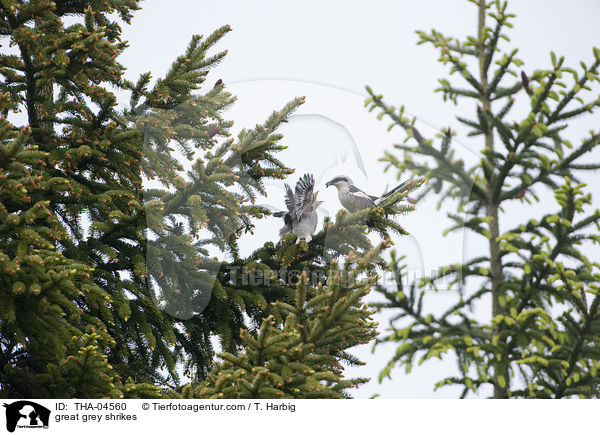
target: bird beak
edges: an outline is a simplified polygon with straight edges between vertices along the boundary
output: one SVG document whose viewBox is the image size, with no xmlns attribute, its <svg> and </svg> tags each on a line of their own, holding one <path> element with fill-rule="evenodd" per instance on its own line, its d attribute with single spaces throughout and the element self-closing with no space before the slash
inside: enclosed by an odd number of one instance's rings
<svg viewBox="0 0 600 435">
<path fill-rule="evenodd" d="M 331 182 L 327 182 L 325 185 L 327 186 L 325 187 L 330 187 L 332 185 Z"/>
<path fill-rule="evenodd" d="M 317 205 L 317 207 L 325 201 L 321 201 L 317 200 L 317 197 L 319 192 L 317 191 L 314 195 L 314 200 Z"/>
</svg>

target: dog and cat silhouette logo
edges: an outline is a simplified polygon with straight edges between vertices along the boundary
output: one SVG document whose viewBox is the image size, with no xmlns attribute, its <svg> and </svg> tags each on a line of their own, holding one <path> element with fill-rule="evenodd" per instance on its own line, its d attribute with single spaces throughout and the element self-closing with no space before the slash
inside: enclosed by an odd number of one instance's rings
<svg viewBox="0 0 600 435">
<path fill-rule="evenodd" d="M 16 428 L 48 428 L 50 415 L 51 411 L 43 406 L 31 401 L 23 400 L 3 405 L 6 409 L 6 427 L 9 432 L 14 432 Z"/>
</svg>

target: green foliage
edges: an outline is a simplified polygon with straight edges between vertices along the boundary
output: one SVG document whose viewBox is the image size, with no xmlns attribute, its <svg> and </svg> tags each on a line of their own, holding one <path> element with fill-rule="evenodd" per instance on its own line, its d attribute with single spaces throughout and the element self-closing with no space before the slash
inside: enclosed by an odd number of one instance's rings
<svg viewBox="0 0 600 435">
<path fill-rule="evenodd" d="M 117 84 L 122 68 L 113 60 L 125 46 L 119 39 L 120 27 L 108 17 L 116 10 L 126 22 L 136 5 L 135 1 L 105 2 L 94 10 L 85 2 L 61 2 L 35 1 L 4 4 L 0 7 L 2 35 L 18 48 L 19 55 L 0 54 L 0 73 L 4 76 L 0 88 L 0 186 L 0 311 L 0 382 L 4 397 L 120 397 L 124 388 L 149 397 L 157 396 L 157 387 L 134 383 L 124 384 L 108 362 L 115 344 L 110 334 L 115 318 L 129 312 L 123 290 L 104 285 L 105 261 L 99 261 L 109 247 L 83 236 L 82 223 L 85 217 L 106 218 L 111 213 L 132 207 L 118 199 L 108 202 L 112 198 L 125 198 L 127 189 L 134 189 L 139 178 L 131 170 L 135 135 L 127 135 L 114 119 L 115 97 L 98 83 Z M 14 111 L 27 114 L 27 126 L 18 129 L 6 120 Z M 59 18 L 67 14 L 82 15 L 82 22 L 65 27 Z"/>
<path fill-rule="evenodd" d="M 243 330 L 244 353 L 236 355 L 227 352 L 220 355 L 223 361 L 204 382 L 194 387 L 187 386 L 173 397 L 218 398 L 338 398 L 349 397 L 346 389 L 360 385 L 368 379 L 344 379 L 342 364 L 358 365 L 364 364 L 346 351 L 351 347 L 369 342 L 376 335 L 376 325 L 371 318 L 372 313 L 362 301 L 378 278 L 373 272 L 364 277 L 359 276 L 369 269 L 378 252 L 373 251 L 363 257 L 352 255 L 341 269 L 333 262 L 325 285 L 309 283 L 306 272 L 300 276 L 291 302 L 279 302 L 274 303 L 274 314 L 264 319 L 256 335 Z"/>
<path fill-rule="evenodd" d="M 257 293 L 244 297 L 217 284 L 225 297 L 212 298 L 210 308 L 185 320 L 165 312 L 151 289 L 150 277 L 174 263 L 146 264 L 147 258 L 157 259 L 163 238 L 147 241 L 147 228 L 156 229 L 175 251 L 192 284 L 199 283 L 203 271 L 197 264 L 214 262 L 205 249 L 207 242 L 235 250 L 235 238 L 226 237 L 252 229 L 251 219 L 261 216 L 262 210 L 247 203 L 253 192 L 262 192 L 264 177 L 281 178 L 292 172 L 272 156 L 282 148 L 274 131 L 303 100 L 296 99 L 255 129 L 241 131 L 237 142 L 228 139 L 231 121 L 222 120 L 221 113 L 235 100 L 221 84 L 199 93 L 210 69 L 226 55 L 207 53 L 230 28 L 222 28 L 205 38 L 194 36 L 185 54 L 177 59 L 165 77 L 150 85 L 150 74 L 143 75 L 136 85 L 122 78 L 124 69 L 115 59 L 127 45 L 120 41 L 120 28 L 111 14 L 116 11 L 127 23 L 138 4 L 136 0 L 102 2 L 15 2 L 1 6 L 3 37 L 18 48 L 18 55 L 0 54 L 2 130 L 1 166 L 2 174 L 2 277 L 0 381 L 7 395 L 43 398 L 59 391 L 48 383 L 63 371 L 49 367 L 61 367 L 73 337 L 82 337 L 91 326 L 100 334 L 96 359 L 110 379 L 116 371 L 119 379 L 131 379 L 126 388 L 133 394 L 146 394 L 136 385 L 177 383 L 176 363 L 186 361 L 200 377 L 212 364 L 211 334 L 219 334 L 228 349 L 236 350 L 246 306 L 252 317 L 254 305 L 265 302 Z M 210 241 L 191 240 L 173 224 L 161 229 L 156 221 L 178 215 L 189 216 L 193 231 L 200 227 L 215 234 Z M 177 176 L 183 165 L 171 157 L 167 144 L 175 143 L 188 159 L 198 147 L 206 151 L 187 180 Z M 118 108 L 112 89 L 131 90 L 131 108 Z M 176 194 L 143 187 L 144 176 L 180 190 Z M 29 129 L 13 127 L 5 119 L 13 112 L 26 113 Z M 109 394 L 122 389 L 119 382 L 96 389 L 94 394 Z M 61 393 L 91 397 L 87 390 L 62 388 Z M 247 196 L 231 193 L 233 185 L 242 186 Z M 68 26 L 61 20 L 69 14 Z M 164 207 L 159 215 L 151 211 Z"/>
<path fill-rule="evenodd" d="M 100 345 L 100 334 L 92 332 L 79 337 L 74 336 L 71 344 L 68 348 L 68 356 L 57 365 L 52 363 L 48 364 L 49 381 L 54 391 L 54 397 L 102 398 L 158 398 L 162 396 L 161 392 L 155 385 L 135 383 L 130 380 L 123 383 L 114 369 L 109 363 L 105 351 Z"/>
<path fill-rule="evenodd" d="M 581 62 L 580 71 L 564 65 L 564 59 L 551 52 L 549 68 L 526 74 L 514 48 L 503 54 L 502 41 L 510 41 L 504 33 L 514 15 L 507 13 L 507 1 L 472 1 L 478 6 L 479 16 L 478 34 L 461 41 L 446 37 L 436 31 L 419 33 L 421 43 L 430 43 L 440 50 L 440 62 L 450 65 L 450 75 L 460 76 L 461 85 L 455 80 L 442 79 L 438 90 L 446 101 L 475 101 L 476 112 L 472 118 L 457 116 L 458 121 L 470 129 L 469 136 L 482 137 L 479 162 L 470 167 L 456 157 L 450 128 L 445 130 L 434 140 L 425 139 L 404 112 L 384 103 L 382 97 L 368 88 L 367 106 L 387 118 L 407 132 L 406 142 L 396 147 L 404 153 L 401 159 L 391 152 L 382 159 L 392 168 L 427 177 L 429 181 L 418 198 L 437 193 L 440 202 L 455 201 L 458 212 L 447 215 L 454 223 L 446 232 L 466 229 L 481 237 L 488 249 L 486 255 L 442 268 L 434 278 L 407 285 L 403 281 L 403 267 L 399 258 L 392 262 L 398 280 L 394 288 L 378 287 L 388 301 L 377 305 L 381 309 L 391 308 L 400 312 L 390 324 L 390 333 L 378 341 L 400 343 L 396 353 L 380 376 L 389 376 L 393 367 L 400 363 L 410 372 L 413 362 L 421 363 L 433 357 L 455 359 L 461 376 L 450 376 L 438 382 L 436 386 L 456 384 L 463 387 L 463 397 L 485 385 L 493 385 L 494 397 L 594 397 L 598 391 L 598 341 L 600 337 L 598 264 L 588 260 L 579 247 L 599 243 L 600 211 L 587 212 L 592 196 L 584 194 L 579 178 L 582 172 L 600 168 L 600 164 L 584 161 L 584 157 L 600 145 L 600 132 L 593 131 L 576 145 L 567 139 L 572 118 L 597 110 L 600 57 L 596 48 L 589 66 Z M 544 188 L 553 190 L 558 207 L 556 212 L 540 216 L 533 206 L 528 210 L 529 219 L 513 229 L 499 224 L 514 202 L 534 204 L 540 200 L 536 191 Z M 427 293 L 460 287 L 456 302 L 439 315 L 427 314 L 424 309 Z M 491 301 L 490 322 L 478 322 L 471 309 Z M 521 119 L 512 110 L 518 97 L 529 101 L 527 114 Z M 477 74 L 470 69 L 477 64 Z"/>
<path fill-rule="evenodd" d="M 135 83 L 124 78 L 125 67 L 115 60 L 126 47 L 114 12 L 127 24 L 139 3 L 135 0 L 111 0 L 103 2 L 35 0 L 0 4 L 0 38 L 16 47 L 16 54 L 0 54 L 0 261 L 0 384 L 5 397 L 159 397 L 165 389 L 180 390 L 179 368 L 193 380 L 187 391 L 221 391 L 209 381 L 238 360 L 247 366 L 260 363 L 251 347 L 259 337 L 281 337 L 278 351 L 293 351 L 298 363 L 293 367 L 274 355 L 269 356 L 278 377 L 312 368 L 309 385 L 297 385 L 305 393 L 339 398 L 360 380 L 343 380 L 340 361 L 357 362 L 344 349 L 372 338 L 372 327 L 360 300 L 372 282 L 359 280 L 347 290 L 329 281 L 342 272 L 330 267 L 335 258 L 356 256 L 360 271 L 371 274 L 384 261 L 372 253 L 367 231 L 378 231 L 388 247 L 390 232 L 406 233 L 393 217 L 413 209 L 398 202 L 424 182 L 415 178 L 379 207 L 352 214 L 342 212 L 307 244 L 290 235 L 275 244 L 269 241 L 247 258 L 239 257 L 238 239 L 253 230 L 255 221 L 270 214 L 254 200 L 265 192 L 265 179 L 281 180 L 293 172 L 276 157 L 284 147 L 277 129 L 305 101 L 295 98 L 252 129 L 242 129 L 235 138 L 230 131 L 233 123 L 222 116 L 235 100 L 220 79 L 207 86 L 208 75 L 227 53 L 211 51 L 230 29 L 226 25 L 206 37 L 194 36 L 184 53 L 174 61 L 165 76 L 155 80 L 146 72 Z M 298 318 L 284 314 L 285 307 L 295 307 L 315 323 L 312 343 L 320 354 L 297 342 Z M 322 275 L 326 288 L 296 286 L 302 270 Z M 213 367 L 215 336 L 219 341 L 227 362 Z M 295 296 L 301 290 L 322 310 L 315 313 Z M 129 108 L 118 107 L 115 91 L 130 93 Z M 259 270 L 270 283 L 244 282 Z M 22 126 L 8 122 L 14 114 L 26 116 Z M 283 268 L 290 268 L 289 281 L 276 278 Z M 297 393 L 284 379 L 284 395 Z M 325 307 L 326 298 L 315 299 L 320 290 L 333 305 Z"/>
</svg>

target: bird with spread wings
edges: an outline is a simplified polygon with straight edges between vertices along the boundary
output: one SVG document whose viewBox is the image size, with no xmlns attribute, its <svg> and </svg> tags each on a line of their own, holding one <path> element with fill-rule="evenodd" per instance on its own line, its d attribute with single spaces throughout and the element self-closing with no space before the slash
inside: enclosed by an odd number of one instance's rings
<svg viewBox="0 0 600 435">
<path fill-rule="evenodd" d="M 317 196 L 318 192 L 314 192 L 314 186 L 315 182 L 312 174 L 305 174 L 296 184 L 294 192 L 288 184 L 285 184 L 286 194 L 285 202 L 288 210 L 274 213 L 273 215 L 277 217 L 283 217 L 284 221 L 284 225 L 280 231 L 280 236 L 282 237 L 291 232 L 297 235 L 298 239 L 310 241 L 316 230 L 318 219 L 316 209 L 323 202 L 317 200 Z"/>
</svg>

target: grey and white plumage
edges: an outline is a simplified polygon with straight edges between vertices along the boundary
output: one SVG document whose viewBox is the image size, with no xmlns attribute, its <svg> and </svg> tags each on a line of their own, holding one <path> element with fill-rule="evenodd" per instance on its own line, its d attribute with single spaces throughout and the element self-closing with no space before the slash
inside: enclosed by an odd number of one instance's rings
<svg viewBox="0 0 600 435">
<path fill-rule="evenodd" d="M 314 233 L 315 233 L 318 221 L 317 208 L 322 202 L 317 200 L 317 192 L 314 192 L 314 186 L 315 182 L 312 174 L 305 174 L 295 185 L 295 193 L 288 184 L 285 184 L 286 194 L 285 202 L 288 210 L 274 213 L 273 215 L 277 217 L 283 217 L 284 221 L 284 225 L 280 231 L 280 236 L 282 237 L 291 232 L 297 235 L 298 239 L 311 240 Z"/>
<path fill-rule="evenodd" d="M 383 201 L 404 187 L 410 180 L 404 182 L 388 192 L 379 197 L 367 194 L 354 185 L 352 181 L 349 177 L 341 175 L 334 178 L 325 184 L 327 187 L 334 186 L 338 189 L 338 197 L 342 206 L 351 212 L 354 212 L 368 208 L 379 206 Z"/>
</svg>

